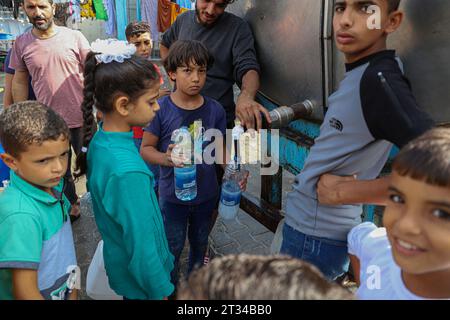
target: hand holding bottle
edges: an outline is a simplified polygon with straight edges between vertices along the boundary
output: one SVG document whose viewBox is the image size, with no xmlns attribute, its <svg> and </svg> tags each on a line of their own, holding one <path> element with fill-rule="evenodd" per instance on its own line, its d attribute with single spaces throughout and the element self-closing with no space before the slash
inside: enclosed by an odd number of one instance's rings
<svg viewBox="0 0 450 320">
<path fill-rule="evenodd" d="M 239 183 L 239 186 L 242 192 L 246 191 L 248 179 L 249 177 L 249 172 L 248 170 L 244 170 L 240 172 L 241 175 Z"/>
<path fill-rule="evenodd" d="M 168 167 L 174 167 L 181 168 L 184 166 L 183 163 L 183 158 L 179 157 L 176 153 L 173 153 L 173 149 L 175 148 L 176 144 L 170 144 L 166 152 L 166 160 L 164 165 Z"/>
</svg>

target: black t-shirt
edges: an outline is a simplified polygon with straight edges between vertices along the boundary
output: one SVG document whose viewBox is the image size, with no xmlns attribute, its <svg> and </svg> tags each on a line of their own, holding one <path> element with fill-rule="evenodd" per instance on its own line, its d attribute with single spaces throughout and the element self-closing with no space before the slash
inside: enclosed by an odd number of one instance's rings
<svg viewBox="0 0 450 320">
<path fill-rule="evenodd" d="M 254 46 L 254 39 L 250 28 L 246 21 L 230 13 L 226 12 L 222 15 L 213 27 L 208 28 L 197 22 L 195 11 L 188 11 L 179 16 L 172 26 L 163 34 L 161 44 L 168 48 L 177 40 L 194 40 L 201 41 L 208 49 L 213 56 L 215 61 L 213 67 L 208 71 L 206 84 L 202 91 L 202 94 L 213 98 L 221 103 L 225 110 L 227 115 L 227 123 L 234 120 L 235 116 L 235 107 L 233 91 L 234 82 L 241 86 L 242 78 L 249 70 L 261 71 L 256 58 L 256 52 Z"/>
</svg>

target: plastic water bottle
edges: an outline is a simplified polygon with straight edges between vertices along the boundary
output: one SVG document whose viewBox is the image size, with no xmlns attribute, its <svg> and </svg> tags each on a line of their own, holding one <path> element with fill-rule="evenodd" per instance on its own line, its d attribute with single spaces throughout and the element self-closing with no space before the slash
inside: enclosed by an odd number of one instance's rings
<svg viewBox="0 0 450 320">
<path fill-rule="evenodd" d="M 197 194 L 196 171 L 196 166 L 193 161 L 192 144 L 192 137 L 186 126 L 174 131 L 172 136 L 172 140 L 176 145 L 172 153 L 180 159 L 184 159 L 182 168 L 174 168 L 174 172 L 175 194 L 178 199 L 182 201 L 190 201 L 196 198 Z"/>
<path fill-rule="evenodd" d="M 234 146 L 234 158 L 226 167 L 223 179 L 219 207 L 219 213 L 221 217 L 228 220 L 235 218 L 239 210 L 240 201 L 242 192 L 240 188 L 239 183 L 242 177 L 241 167 L 239 155 L 239 142 L 240 136 L 245 132 L 239 120 L 235 120 L 235 126 L 232 131 L 232 135 Z"/>
<path fill-rule="evenodd" d="M 227 165 L 223 179 L 219 207 L 219 213 L 222 218 L 228 220 L 233 219 L 236 217 L 239 210 L 240 201 L 242 192 L 239 185 L 240 178 L 241 176 L 237 166 L 234 161 L 228 165 Z"/>
</svg>

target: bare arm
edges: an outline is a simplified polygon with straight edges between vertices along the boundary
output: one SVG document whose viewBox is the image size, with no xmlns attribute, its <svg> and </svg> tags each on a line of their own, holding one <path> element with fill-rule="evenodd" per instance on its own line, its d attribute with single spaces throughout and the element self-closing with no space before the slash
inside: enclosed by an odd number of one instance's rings
<svg viewBox="0 0 450 320">
<path fill-rule="evenodd" d="M 353 271 L 355 280 L 358 287 L 360 286 L 360 263 L 359 259 L 356 256 L 352 255 L 349 254 L 350 261 L 351 267 Z"/>
<path fill-rule="evenodd" d="M 317 188 L 318 199 L 320 203 L 327 205 L 360 204 L 372 204 L 385 206 L 388 201 L 388 189 L 390 180 L 389 176 L 373 180 L 358 180 L 354 177 L 341 177 L 328 174 L 324 174 L 319 180 Z"/>
<path fill-rule="evenodd" d="M 13 78 L 12 85 L 12 91 L 13 101 L 16 102 L 25 101 L 28 99 L 29 83 L 29 74 L 27 70 L 16 70 Z"/>
<path fill-rule="evenodd" d="M 44 300 L 38 288 L 37 270 L 19 269 L 13 269 L 12 272 L 13 290 L 14 298 L 17 300 Z"/>
<path fill-rule="evenodd" d="M 250 71 L 246 72 L 242 79 L 242 83 L 241 94 L 250 98 L 253 99 L 255 98 L 258 90 L 259 90 L 260 82 L 259 73 L 254 70 L 248 70 Z"/>
<path fill-rule="evenodd" d="M 13 103 L 12 88 L 12 84 L 14 75 L 13 74 L 5 73 L 5 89 L 3 97 L 3 103 L 4 107 L 7 107 Z"/>
<path fill-rule="evenodd" d="M 263 112 L 266 118 L 268 123 L 270 123 L 270 116 L 268 111 L 261 105 L 255 101 L 255 98 L 260 85 L 260 80 L 258 72 L 254 70 L 250 70 L 246 72 L 242 79 L 242 84 L 241 93 L 238 98 L 236 105 L 236 115 L 247 129 L 253 128 L 258 130 L 262 128 L 262 123 L 261 112 Z"/>
</svg>

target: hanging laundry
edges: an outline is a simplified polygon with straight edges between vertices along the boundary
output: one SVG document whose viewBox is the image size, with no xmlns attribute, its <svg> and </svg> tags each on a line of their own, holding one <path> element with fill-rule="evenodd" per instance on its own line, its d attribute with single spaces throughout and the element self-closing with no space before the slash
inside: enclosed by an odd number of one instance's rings
<svg viewBox="0 0 450 320">
<path fill-rule="evenodd" d="M 93 4 L 95 9 L 96 17 L 97 20 L 102 20 L 107 21 L 108 19 L 107 13 L 105 8 L 103 4 L 103 0 L 93 0 Z"/>
<path fill-rule="evenodd" d="M 152 40 L 154 41 L 154 45 L 159 40 L 158 21 L 158 0 L 140 0 L 141 4 L 141 21 L 147 22 L 150 25 L 151 31 Z"/>
<path fill-rule="evenodd" d="M 180 13 L 181 8 L 180 7 L 177 3 L 172 2 L 171 5 L 171 19 L 170 21 L 171 25 L 175 22 L 176 18 Z"/>
<path fill-rule="evenodd" d="M 169 0 L 158 0 L 158 28 L 160 32 L 164 32 L 171 26 L 172 6 L 171 7 L 172 2 Z"/>
<path fill-rule="evenodd" d="M 117 38 L 120 40 L 126 40 L 125 31 L 126 27 L 128 23 L 127 18 L 127 1 L 125 0 L 115 0 L 116 17 L 117 29 Z"/>
<path fill-rule="evenodd" d="M 179 4 L 172 2 L 171 5 L 171 24 L 173 24 L 178 16 L 179 15 L 189 10 L 186 8 L 181 7 Z"/>
<path fill-rule="evenodd" d="M 80 28 L 79 24 L 81 23 L 81 12 L 80 1 L 78 0 L 71 0 L 69 3 L 69 7 L 70 17 L 67 21 L 67 26 L 72 29 L 78 30 Z"/>
<path fill-rule="evenodd" d="M 116 32 L 116 19 L 115 8 L 115 4 L 114 0 L 103 0 L 103 3 L 107 13 L 108 19 L 105 24 L 105 34 L 111 37 L 116 37 L 117 33 Z"/>
<path fill-rule="evenodd" d="M 67 20 L 71 17 L 71 13 L 69 9 L 70 4 L 68 2 L 64 3 L 54 3 L 55 7 L 54 21 L 56 25 L 61 26 L 67 26 Z"/>
<path fill-rule="evenodd" d="M 194 4 L 195 2 L 190 1 L 192 0 L 177 0 L 176 2 L 181 6 L 179 7 L 185 8 L 189 10 L 190 10 L 195 8 Z"/>
<path fill-rule="evenodd" d="M 86 4 L 81 4 L 81 17 L 88 18 L 96 18 L 93 6 L 93 0 L 88 0 L 84 3 Z"/>
<path fill-rule="evenodd" d="M 142 21 L 141 8 L 141 0 L 136 0 L 136 20 L 138 21 Z"/>
<path fill-rule="evenodd" d="M 80 23 L 81 21 L 81 9 L 80 0 L 71 0 L 69 3 L 69 9 L 71 16 L 71 18 L 75 21 L 73 22 Z"/>
</svg>

